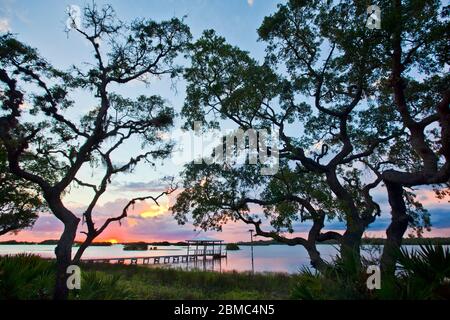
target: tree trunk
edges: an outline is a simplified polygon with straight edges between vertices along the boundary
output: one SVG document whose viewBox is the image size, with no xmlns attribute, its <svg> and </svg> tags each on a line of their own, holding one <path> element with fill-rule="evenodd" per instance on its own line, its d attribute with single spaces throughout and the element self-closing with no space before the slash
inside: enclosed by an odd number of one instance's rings
<svg viewBox="0 0 450 320">
<path fill-rule="evenodd" d="M 307 251 L 311 262 L 311 266 L 317 270 L 318 271 L 322 273 L 326 270 L 327 266 L 326 262 L 321 258 L 320 253 L 317 249 L 315 243 L 311 243 L 307 245 L 304 246 Z"/>
<path fill-rule="evenodd" d="M 68 276 L 67 271 L 68 266 L 71 265 L 72 259 L 72 248 L 76 234 L 77 229 L 79 220 L 74 214 L 73 217 L 64 222 L 64 230 L 55 249 L 57 270 L 56 275 L 56 281 L 54 293 L 54 300 L 67 300 L 69 291 L 67 285 L 67 280 Z"/>
<path fill-rule="evenodd" d="M 401 246 L 403 236 L 407 229 L 410 218 L 407 214 L 406 207 L 403 196 L 403 189 L 402 185 L 393 183 L 386 183 L 386 187 L 388 192 L 389 203 L 391 207 L 391 222 L 386 232 L 387 240 L 383 250 L 383 253 L 381 259 L 381 269 L 384 275 L 391 276 L 395 274 L 396 261 L 397 261 L 396 255 Z"/>
<path fill-rule="evenodd" d="M 361 239 L 367 225 L 365 223 L 360 217 L 360 213 L 354 199 L 349 190 L 342 186 L 337 176 L 337 170 L 335 166 L 333 170 L 327 171 L 326 175 L 328 184 L 333 192 L 346 208 L 344 209 L 347 225 L 346 230 L 341 239 L 341 259 L 345 267 L 350 267 L 353 269 L 348 272 L 354 272 L 359 271 L 361 265 L 360 252 Z"/>
<path fill-rule="evenodd" d="M 348 222 L 347 229 L 343 235 L 341 242 L 341 258 L 344 263 L 345 267 L 351 267 L 356 273 L 361 267 L 361 259 L 360 252 L 361 240 L 365 229 L 362 224 L 353 224 Z"/>
<path fill-rule="evenodd" d="M 64 225 L 64 229 L 62 234 L 55 249 L 56 261 L 56 280 L 54 292 L 54 300 L 67 300 L 69 291 L 67 285 L 68 274 L 67 273 L 67 268 L 72 264 L 72 248 L 75 239 L 76 233 L 80 219 L 64 206 L 61 200 L 61 193 L 51 189 L 49 189 L 44 191 L 44 197 L 47 202 L 49 207 L 52 212 Z"/>
<path fill-rule="evenodd" d="M 85 240 L 80 246 L 77 251 L 72 262 L 74 263 L 72 264 L 79 264 L 81 258 L 84 252 L 92 243 L 95 238 L 95 237 L 88 236 Z"/>
</svg>

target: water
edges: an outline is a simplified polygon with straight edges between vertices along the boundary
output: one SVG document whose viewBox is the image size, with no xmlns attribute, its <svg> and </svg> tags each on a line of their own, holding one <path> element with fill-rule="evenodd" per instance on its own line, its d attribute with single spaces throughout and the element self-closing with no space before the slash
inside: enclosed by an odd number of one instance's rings
<svg viewBox="0 0 450 320">
<path fill-rule="evenodd" d="M 294 273 L 298 272 L 301 267 L 310 266 L 309 259 L 306 250 L 301 246 L 270 245 L 266 246 L 254 246 L 254 266 L 255 272 L 281 272 Z M 209 259 L 204 264 L 201 260 L 196 263 L 192 262 L 183 264 L 169 265 L 172 267 L 179 267 L 187 269 L 195 268 L 203 270 L 226 271 L 236 271 L 243 272 L 252 270 L 251 255 L 251 246 L 240 246 L 240 250 L 236 251 L 228 251 L 228 257 L 221 260 L 215 260 Z M 104 259 L 108 258 L 131 257 L 146 257 L 170 255 L 182 255 L 187 253 L 186 247 L 178 246 L 157 246 L 158 250 L 138 251 L 123 251 L 123 245 L 118 244 L 107 247 L 102 247 L 96 246 L 88 248 L 83 255 L 83 259 L 94 258 Z M 0 255 L 26 253 L 30 253 L 39 255 L 45 258 L 54 258 L 54 253 L 55 245 L 0 245 Z M 317 245 L 323 259 L 330 261 L 338 252 L 337 246 L 333 245 Z M 370 247 L 365 246 L 361 253 L 368 255 L 366 250 Z M 77 248 L 75 246 L 72 253 L 75 254 Z"/>
<path fill-rule="evenodd" d="M 300 267 L 309 265 L 309 259 L 306 250 L 300 246 L 293 247 L 281 245 L 270 245 L 266 246 L 254 246 L 254 264 L 255 272 L 283 272 L 294 273 L 298 271 Z M 186 247 L 178 246 L 157 246 L 158 250 L 138 251 L 123 251 L 123 245 L 118 244 L 107 247 L 92 246 L 87 249 L 83 256 L 84 259 L 95 258 L 104 259 L 108 258 L 131 257 L 146 257 L 170 255 L 182 255 L 187 253 Z M 236 251 L 228 251 L 228 257 L 221 260 L 211 261 L 207 261 L 204 265 L 202 261 L 195 263 L 191 262 L 189 265 L 181 264 L 173 265 L 189 269 L 194 268 L 221 271 L 251 271 L 252 267 L 251 262 L 251 246 L 240 246 L 240 250 Z M 35 254 L 47 258 L 54 258 L 54 253 L 55 245 L 0 245 L 0 255 L 12 254 L 29 253 Z M 335 246 L 327 245 L 320 245 L 318 247 L 324 259 L 328 260 L 337 253 Z M 75 246 L 72 253 L 75 254 L 77 248 Z"/>
</svg>

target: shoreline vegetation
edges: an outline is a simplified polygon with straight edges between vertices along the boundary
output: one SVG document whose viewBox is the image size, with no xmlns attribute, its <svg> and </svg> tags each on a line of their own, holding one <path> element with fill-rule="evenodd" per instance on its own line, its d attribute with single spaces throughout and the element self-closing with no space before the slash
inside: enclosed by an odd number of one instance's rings
<svg viewBox="0 0 450 320">
<path fill-rule="evenodd" d="M 227 249 L 225 250 L 232 251 L 236 251 L 240 250 L 240 248 L 238 244 L 234 243 L 229 243 L 227 244 L 226 244 L 225 248 Z"/>
<path fill-rule="evenodd" d="M 82 275 L 81 289 L 70 293 L 69 299 L 78 300 L 173 300 L 177 299 L 220 300 L 245 300 L 254 299 L 258 300 L 267 299 L 273 300 L 292 299 L 294 291 L 300 276 L 283 273 L 264 273 L 252 274 L 248 272 L 226 272 L 222 273 L 199 270 L 192 270 L 188 271 L 172 268 L 109 264 L 97 263 L 99 264 L 81 264 Z M 34 255 L 19 255 L 15 256 L 0 256 L 0 299 L 51 299 L 54 281 L 56 261 L 43 259 Z"/>
<path fill-rule="evenodd" d="M 326 271 L 320 274 L 308 268 L 300 268 L 297 274 L 266 272 L 262 273 L 240 272 L 217 272 L 198 270 L 184 270 L 173 268 L 151 267 L 102 263 L 90 264 L 81 263 L 81 289 L 70 292 L 69 299 L 76 300 L 196 300 L 278 300 L 286 299 L 301 300 L 367 300 L 390 299 L 397 300 L 450 299 L 450 283 L 448 279 L 448 264 L 450 257 L 450 250 L 439 246 L 428 246 L 415 253 L 402 252 L 399 257 L 401 271 L 391 280 L 384 282 L 380 290 L 368 290 L 366 284 L 367 275 L 364 268 L 360 271 L 348 272 L 350 267 L 341 260 L 336 260 L 329 264 Z M 0 256 L 0 299 L 22 299 L 27 300 L 36 299 L 47 300 L 52 298 L 56 261 L 43 259 L 36 255 L 22 254 L 14 256 Z M 369 266 L 374 261 L 368 261 Z"/>
<path fill-rule="evenodd" d="M 435 237 L 431 238 L 404 238 L 401 245 L 450 245 L 450 237 Z M 187 246 L 187 243 L 182 241 L 177 242 L 163 241 L 158 242 L 124 242 L 118 243 L 128 247 L 159 246 Z M 256 246 L 279 245 L 287 245 L 287 244 L 271 240 L 257 240 L 259 241 L 247 242 L 236 242 L 224 243 L 225 246 L 249 246 L 251 245 Z M 6 241 L 0 241 L 0 245 L 56 245 L 59 240 L 46 240 L 39 242 L 18 241 L 14 240 L 8 240 Z M 384 245 L 386 242 L 386 238 L 362 238 L 362 245 Z M 111 242 L 106 241 L 102 242 L 93 242 L 90 246 L 111 246 L 115 244 Z M 339 243 L 333 240 L 329 240 L 318 243 L 318 245 L 336 245 Z M 77 241 L 74 246 L 78 246 L 82 243 Z M 130 250 L 145 250 L 143 249 L 127 249 Z"/>
<path fill-rule="evenodd" d="M 141 243 L 135 243 L 125 244 L 123 248 L 124 251 L 147 251 L 149 246 L 148 244 L 144 242 L 139 242 Z"/>
</svg>

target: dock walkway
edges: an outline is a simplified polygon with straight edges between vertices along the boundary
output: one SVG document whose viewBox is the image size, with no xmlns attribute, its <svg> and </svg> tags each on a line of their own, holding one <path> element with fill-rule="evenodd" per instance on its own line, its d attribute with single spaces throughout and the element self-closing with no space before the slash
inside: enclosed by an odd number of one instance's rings
<svg viewBox="0 0 450 320">
<path fill-rule="evenodd" d="M 156 264 L 165 263 L 163 264 L 186 262 L 199 260 L 200 257 L 204 260 L 209 257 L 215 260 L 216 259 L 226 258 L 228 255 L 222 253 L 218 254 L 219 253 L 206 252 L 208 253 L 194 254 L 157 256 L 131 257 L 102 258 L 92 258 L 82 259 L 82 262 L 89 263 L 111 263 L 124 264 L 127 262 L 132 265 L 143 264 L 143 265 L 152 264 Z"/>
</svg>

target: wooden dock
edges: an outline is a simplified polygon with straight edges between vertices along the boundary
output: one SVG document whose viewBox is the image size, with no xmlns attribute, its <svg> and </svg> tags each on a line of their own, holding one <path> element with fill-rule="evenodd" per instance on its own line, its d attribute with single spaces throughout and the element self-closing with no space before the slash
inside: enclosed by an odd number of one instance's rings
<svg viewBox="0 0 450 320">
<path fill-rule="evenodd" d="M 133 265 L 144 264 L 142 265 L 155 264 L 186 263 L 199 260 L 200 257 L 202 261 L 210 258 L 214 260 L 228 257 L 226 254 L 220 253 L 221 254 L 208 252 L 207 253 L 195 254 L 156 256 L 134 257 L 103 258 L 96 258 L 82 259 L 82 262 L 89 263 L 105 263 L 128 264 Z"/>
<path fill-rule="evenodd" d="M 134 265 L 141 264 L 145 265 L 152 264 L 156 264 L 185 263 L 201 261 L 206 262 L 207 260 L 212 261 L 219 260 L 227 257 L 227 251 L 222 251 L 222 246 L 223 240 L 209 239 L 194 239 L 192 240 L 186 240 L 187 244 L 187 253 L 179 255 L 149 256 L 137 257 L 139 256 L 128 257 L 106 258 L 100 258 L 82 259 L 81 262 L 92 263 L 106 263 L 129 264 Z"/>
</svg>

